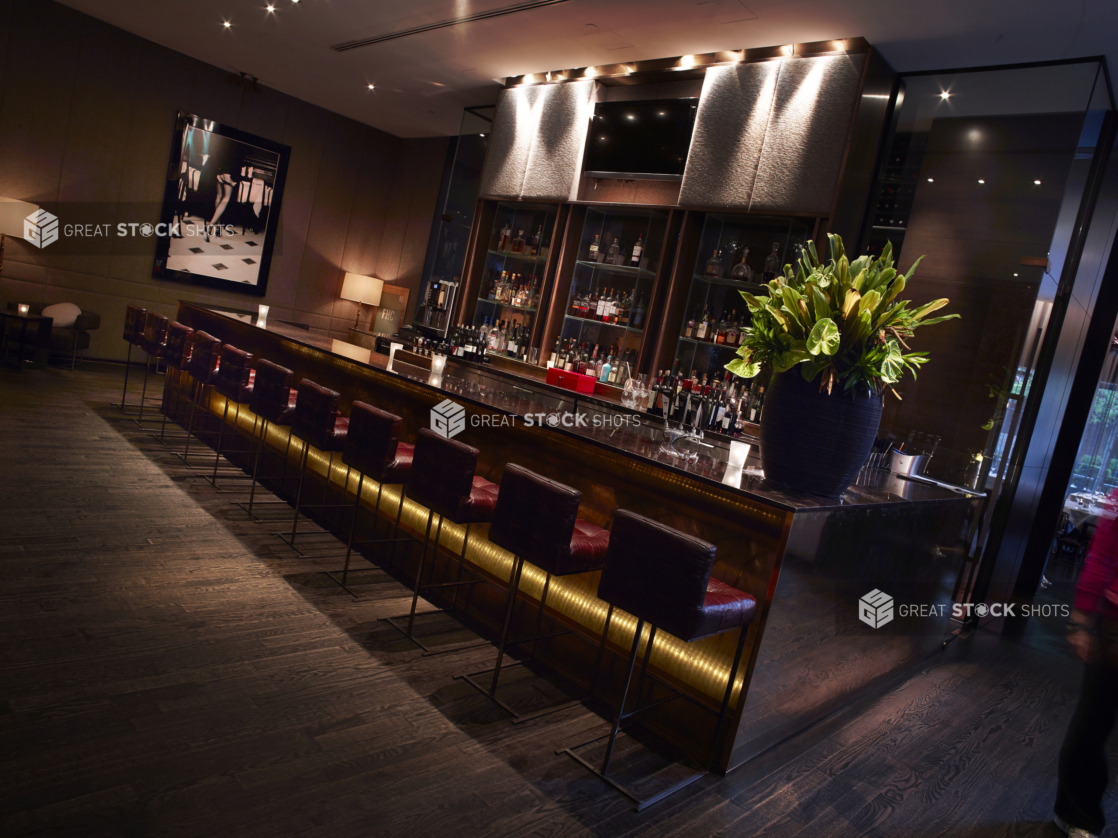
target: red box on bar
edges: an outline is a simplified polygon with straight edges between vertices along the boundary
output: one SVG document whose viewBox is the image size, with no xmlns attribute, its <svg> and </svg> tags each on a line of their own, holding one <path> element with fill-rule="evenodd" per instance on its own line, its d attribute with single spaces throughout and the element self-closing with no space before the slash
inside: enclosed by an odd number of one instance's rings
<svg viewBox="0 0 1118 838">
<path fill-rule="evenodd" d="M 548 370 L 546 382 L 551 385 L 578 392 L 589 394 L 594 394 L 596 379 L 592 376 L 563 370 L 553 367 Z"/>
</svg>

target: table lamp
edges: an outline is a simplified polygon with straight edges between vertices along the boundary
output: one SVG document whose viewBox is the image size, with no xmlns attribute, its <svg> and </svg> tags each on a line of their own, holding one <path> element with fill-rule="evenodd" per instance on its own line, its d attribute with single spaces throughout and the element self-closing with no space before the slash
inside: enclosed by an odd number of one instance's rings
<svg viewBox="0 0 1118 838">
<path fill-rule="evenodd" d="M 384 283 L 382 279 L 346 272 L 340 296 L 343 299 L 359 302 L 354 328 L 358 328 L 363 303 L 379 307 L 381 300 L 381 294 Z"/>
<path fill-rule="evenodd" d="M 24 223 L 26 218 L 40 210 L 37 205 L 14 199 L 0 197 L 0 272 L 3 268 L 3 259 L 4 241 L 7 236 L 19 238 L 24 238 Z"/>
</svg>

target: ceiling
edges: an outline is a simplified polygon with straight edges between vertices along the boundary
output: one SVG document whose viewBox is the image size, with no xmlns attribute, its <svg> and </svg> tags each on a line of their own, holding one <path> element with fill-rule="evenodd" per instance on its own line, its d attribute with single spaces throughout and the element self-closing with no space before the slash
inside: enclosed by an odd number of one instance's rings
<svg viewBox="0 0 1118 838">
<path fill-rule="evenodd" d="M 61 0 L 65 5 L 216 66 L 255 75 L 262 84 L 402 137 L 457 134 L 464 106 L 493 103 L 504 76 L 677 55 L 861 36 L 874 44 L 898 71 L 981 66 L 1107 54 L 1118 61 L 1118 4 L 1110 0 L 881 0 L 574 0 L 485 20 L 461 24 L 341 52 L 331 50 L 330 45 L 368 38 L 513 5 L 522 0 L 160 0 Z"/>
</svg>

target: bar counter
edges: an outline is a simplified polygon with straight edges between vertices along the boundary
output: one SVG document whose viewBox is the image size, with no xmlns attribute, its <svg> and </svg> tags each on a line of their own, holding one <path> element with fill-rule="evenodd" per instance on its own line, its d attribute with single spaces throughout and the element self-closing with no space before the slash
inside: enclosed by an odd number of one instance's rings
<svg viewBox="0 0 1118 838">
<path fill-rule="evenodd" d="M 729 467 L 716 446 L 691 463 L 660 452 L 660 428 L 646 416 L 527 379 L 449 358 L 441 376 L 387 357 L 280 322 L 258 327 L 254 315 L 180 302 L 178 321 L 294 371 L 296 382 L 305 378 L 340 392 L 342 414 L 358 399 L 403 417 L 403 441 L 429 425 L 431 408 L 449 398 L 465 409 L 466 427 L 455 439 L 480 449 L 478 474 L 499 484 L 505 463 L 516 463 L 582 491 L 581 517 L 608 529 L 616 509 L 628 509 L 716 544 L 718 552 L 713 576 L 756 597 L 759 610 L 749 628 L 730 713 L 713 764 L 728 771 L 869 691 L 941 647 L 951 629 L 950 607 L 977 498 L 876 472 L 838 498 L 824 498 L 774 487 L 759 475 L 756 444 L 744 471 Z M 719 707 L 738 637 L 735 631 L 688 645 L 660 632 L 649 667 L 658 679 L 712 708 Z M 493 583 L 469 586 L 457 605 L 496 636 L 514 559 L 486 539 L 486 526 L 473 527 L 466 561 Z M 595 597 L 599 573 L 552 578 L 547 615 L 595 642 L 603 629 L 607 605 Z M 700 760 L 707 759 L 714 716 L 676 699 L 642 714 L 643 725 Z M 535 657 L 584 688 L 588 685 L 595 654 L 592 646 L 569 634 L 538 643 Z M 617 701 L 636 620 L 621 612 L 614 616 L 598 696 Z M 935 616 L 896 619 L 876 630 L 859 622 L 859 599 L 875 589 L 886 592 L 898 604 L 931 606 Z M 340 499 L 356 490 L 357 481 L 335 457 L 327 485 L 328 458 L 311 449 L 307 468 Z M 528 629 L 542 593 L 544 574 L 526 564 L 514 621 Z M 441 530 L 440 582 L 453 577 L 465 530 L 446 521 Z M 406 500 L 401 519 L 403 527 L 421 538 L 427 510 Z M 287 429 L 269 426 L 265 449 L 274 462 L 288 450 Z M 397 487 L 384 487 L 381 519 L 395 520 L 399 503 Z M 222 396 L 211 393 L 207 418 L 215 427 L 225 406 Z M 378 486 L 366 479 L 362 502 L 371 514 Z M 417 549 L 398 570 L 405 580 L 418 566 Z M 242 407 L 236 420 L 247 437 L 254 417 Z M 644 697 L 651 702 L 670 693 L 655 681 Z M 294 479 L 271 487 L 282 495 L 294 496 Z M 229 457 L 244 467 L 248 459 L 244 446 Z M 563 425 L 564 416 L 585 415 L 585 424 Z M 293 439 L 288 457 L 301 457 L 301 442 Z M 344 533 L 342 518 L 319 522 Z"/>
</svg>

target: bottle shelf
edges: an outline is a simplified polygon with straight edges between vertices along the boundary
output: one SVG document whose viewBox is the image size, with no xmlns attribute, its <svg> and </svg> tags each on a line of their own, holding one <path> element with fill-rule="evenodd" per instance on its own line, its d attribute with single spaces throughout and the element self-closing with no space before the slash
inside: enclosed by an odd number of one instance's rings
<svg viewBox="0 0 1118 838">
<path fill-rule="evenodd" d="M 575 321 L 593 324 L 610 328 L 614 328 L 636 332 L 643 332 L 643 328 L 619 323 L 609 323 L 595 319 L 578 317 L 578 316 L 567 314 L 565 318 Z"/>
<path fill-rule="evenodd" d="M 531 312 L 536 312 L 538 309 L 534 307 L 519 306 L 482 297 L 477 298 L 478 303 L 486 303 L 492 305 L 499 306 L 503 308 L 508 308 L 520 311 Z"/>
<path fill-rule="evenodd" d="M 731 345 L 724 343 L 719 344 L 713 341 L 704 340 L 686 337 L 681 335 L 679 339 L 681 341 L 698 345 L 708 346 L 720 349 L 724 349 L 736 351 L 739 347 L 736 345 Z"/>
<path fill-rule="evenodd" d="M 545 263 L 548 257 L 546 255 L 540 256 L 531 256 L 521 253 L 515 253 L 511 251 L 493 250 L 488 250 L 489 255 L 512 258 L 521 261 L 533 263 Z"/>
<path fill-rule="evenodd" d="M 762 281 L 754 280 L 747 280 L 728 277 L 715 277 L 699 275 L 694 275 L 693 279 L 696 281 L 703 281 L 711 284 L 736 288 L 743 290 L 756 290 L 761 291 L 765 290 L 767 286 Z"/>
<path fill-rule="evenodd" d="M 634 276 L 654 276 L 655 272 L 645 268 L 640 268 L 622 265 L 617 265 L 601 262 L 595 262 L 583 260 L 577 260 L 576 265 L 582 266 L 614 273 L 619 273 Z"/>
</svg>

